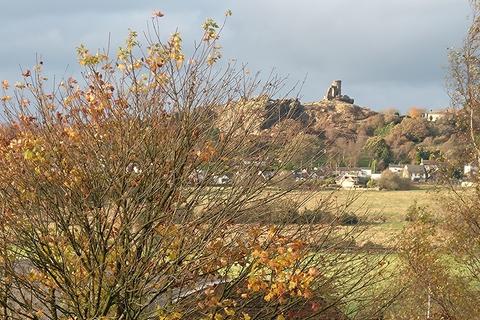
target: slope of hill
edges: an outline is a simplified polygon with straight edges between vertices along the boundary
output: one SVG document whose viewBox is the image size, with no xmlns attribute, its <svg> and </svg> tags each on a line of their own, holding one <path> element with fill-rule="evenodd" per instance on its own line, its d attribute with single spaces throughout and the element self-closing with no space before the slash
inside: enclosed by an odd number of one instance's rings
<svg viewBox="0 0 480 320">
<path fill-rule="evenodd" d="M 325 100 L 303 104 L 297 99 L 270 100 L 261 99 L 255 102 L 256 108 L 249 109 L 254 113 L 259 135 L 268 138 L 272 133 L 293 128 L 307 136 L 305 148 L 322 150 L 325 155 L 322 162 L 327 162 L 333 165 L 364 166 L 370 165 L 374 160 L 379 170 L 385 167 L 390 163 L 414 163 L 424 159 L 435 158 L 456 163 L 466 162 L 468 151 L 462 147 L 463 134 L 458 117 L 453 113 L 435 121 L 429 121 L 420 114 L 414 117 L 402 116 L 395 112 L 377 112 L 370 109 L 353 104 L 337 100 Z M 304 154 L 312 155 L 308 151 Z M 297 162 L 292 166 L 299 166 Z"/>
</svg>

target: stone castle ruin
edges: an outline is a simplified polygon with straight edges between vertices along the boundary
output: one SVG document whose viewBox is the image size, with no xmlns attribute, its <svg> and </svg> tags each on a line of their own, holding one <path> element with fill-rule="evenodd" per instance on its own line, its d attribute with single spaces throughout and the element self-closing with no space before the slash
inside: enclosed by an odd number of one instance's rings
<svg viewBox="0 0 480 320">
<path fill-rule="evenodd" d="M 342 95 L 342 90 L 341 85 L 342 87 L 342 81 L 340 80 L 336 80 L 334 81 L 333 81 L 326 94 L 324 98 L 324 100 L 330 101 L 335 100 L 345 102 L 350 104 L 354 104 L 354 99 L 349 97 L 348 95 Z"/>
</svg>

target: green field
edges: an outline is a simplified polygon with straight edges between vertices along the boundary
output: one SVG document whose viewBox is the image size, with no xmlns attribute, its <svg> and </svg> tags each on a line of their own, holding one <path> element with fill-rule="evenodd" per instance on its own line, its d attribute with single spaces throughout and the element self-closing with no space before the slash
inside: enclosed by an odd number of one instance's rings
<svg viewBox="0 0 480 320">
<path fill-rule="evenodd" d="M 446 193 L 437 190 L 425 188 L 407 191 L 377 191 L 373 190 L 363 191 L 351 191 L 341 190 L 333 192 L 331 191 L 322 191 L 309 199 L 305 206 L 312 209 L 319 201 L 328 197 L 332 197 L 332 201 L 339 207 L 345 206 L 345 203 L 352 203 L 346 210 L 348 212 L 353 212 L 363 220 L 374 221 L 367 229 L 360 239 L 361 242 L 370 241 L 377 244 L 385 245 L 389 245 L 393 244 L 399 234 L 407 223 L 405 218 L 408 208 L 416 202 L 418 206 L 426 207 L 431 212 L 435 214 L 440 208 L 438 204 L 440 197 Z"/>
</svg>

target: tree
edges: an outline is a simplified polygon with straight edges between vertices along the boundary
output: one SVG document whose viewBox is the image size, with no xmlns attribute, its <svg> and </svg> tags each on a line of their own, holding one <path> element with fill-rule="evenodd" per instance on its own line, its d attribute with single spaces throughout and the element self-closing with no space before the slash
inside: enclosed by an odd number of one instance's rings
<svg viewBox="0 0 480 320">
<path fill-rule="evenodd" d="M 405 119 L 391 131 L 390 135 L 386 138 L 389 140 L 397 139 L 402 136 L 406 137 L 409 140 L 415 143 L 419 143 L 423 141 L 427 137 L 431 134 L 431 129 L 428 122 L 424 119 L 416 118 L 417 119 L 411 118 Z"/>
<path fill-rule="evenodd" d="M 312 167 L 318 165 L 319 161 L 324 157 L 323 151 L 324 147 L 321 141 L 317 136 L 306 134 L 301 133 L 293 137 L 285 146 L 286 152 L 290 154 L 292 149 L 297 151 L 292 157 L 290 163 L 296 168 Z"/>
<path fill-rule="evenodd" d="M 452 319 L 466 319 L 479 317 L 477 309 L 479 292 L 480 258 L 479 254 L 480 250 L 480 213 L 479 209 L 480 191 L 478 187 L 467 191 L 452 187 L 440 194 L 440 210 L 422 210 L 421 214 L 416 213 L 417 219 L 406 228 L 401 240 L 401 255 L 405 276 L 403 280 L 406 284 L 404 293 L 399 296 L 397 307 L 400 312 L 393 311 L 392 314 L 408 314 L 408 318 L 417 317 Z M 480 27 L 480 1 L 471 1 L 473 9 L 473 19 L 462 49 L 451 51 L 451 75 L 450 79 L 452 102 L 460 108 L 458 114 L 458 129 L 463 135 L 452 140 L 452 146 L 461 146 L 464 161 L 472 160 L 477 161 L 480 155 L 478 146 L 479 112 L 480 75 L 479 71 Z M 445 180 L 450 181 L 449 170 L 445 170 Z M 450 163 L 452 160 L 445 151 L 445 157 Z M 474 182 L 478 183 L 478 176 Z"/>
<path fill-rule="evenodd" d="M 403 178 L 389 170 L 385 170 L 382 174 L 380 179 L 378 181 L 378 185 L 380 189 L 391 190 L 409 190 L 411 187 L 411 183 L 409 179 Z"/>
<path fill-rule="evenodd" d="M 375 160 L 384 167 L 388 165 L 392 160 L 392 153 L 388 145 L 383 138 L 375 136 L 368 139 L 365 144 L 364 149 L 372 156 L 373 160 Z"/>
<path fill-rule="evenodd" d="M 72 78 L 61 82 L 51 91 L 42 74 L 42 62 L 23 72 L 23 81 L 12 92 L 4 82 L 2 99 L 9 125 L 15 128 L 14 135 L 2 137 L 6 142 L 0 146 L 0 195 L 1 209 L 0 255 L 1 315 L 4 319 L 204 319 L 304 318 L 324 314 L 353 303 L 361 310 L 369 303 L 361 295 L 376 282 L 382 257 L 351 253 L 358 227 L 338 231 L 333 224 L 248 224 L 239 222 L 249 213 L 270 209 L 280 213 L 299 208 L 303 201 L 286 206 L 283 200 L 288 191 L 275 188 L 274 179 L 298 150 L 293 147 L 274 158 L 271 152 L 278 136 L 273 134 L 267 147 L 257 148 L 258 129 L 255 112 L 247 112 L 258 103 L 258 97 L 273 96 L 282 82 L 275 78 L 262 82 L 234 65 L 221 66 L 218 43 L 220 26 L 209 18 L 203 26 L 204 34 L 188 58 L 182 50 L 182 37 L 177 31 L 163 42 L 157 17 L 144 49 L 133 30 L 115 58 L 101 52 L 91 53 L 84 45 L 78 48 L 79 63 L 84 67 L 84 85 Z M 325 200 L 319 210 L 344 212 L 348 206 L 340 208 Z M 263 179 L 258 173 L 265 168 L 277 168 L 272 178 Z M 232 178 L 229 184 L 216 187 L 212 183 L 225 174 Z"/>
<path fill-rule="evenodd" d="M 462 47 L 458 49 L 454 49 L 450 50 L 450 66 L 449 89 L 452 100 L 452 104 L 456 106 L 461 110 L 458 113 L 459 118 L 458 125 L 462 130 L 464 134 L 464 141 L 469 143 L 465 151 L 465 156 L 473 160 L 478 163 L 480 159 L 479 131 L 480 125 L 480 108 L 479 104 L 480 90 L 480 73 L 479 69 L 480 47 L 480 28 L 479 30 L 480 3 L 476 0 L 471 0 L 472 12 L 472 23 L 469 28 Z"/>
</svg>

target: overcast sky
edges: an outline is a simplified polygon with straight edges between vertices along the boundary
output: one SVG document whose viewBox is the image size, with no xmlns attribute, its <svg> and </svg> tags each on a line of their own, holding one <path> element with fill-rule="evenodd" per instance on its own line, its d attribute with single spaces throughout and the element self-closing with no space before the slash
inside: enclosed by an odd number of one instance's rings
<svg viewBox="0 0 480 320">
<path fill-rule="evenodd" d="M 228 22 L 222 43 L 225 57 L 248 63 L 251 70 L 260 70 L 267 73 L 273 68 L 280 74 L 289 77 L 291 84 L 308 77 L 301 93 L 303 101 L 321 100 L 331 80 L 342 79 L 344 93 L 354 97 L 357 104 L 379 110 L 388 107 L 395 107 L 405 110 L 412 105 L 436 109 L 450 105 L 445 85 L 448 62 L 447 48 L 460 45 L 468 27 L 470 10 L 467 0 L 214 0 L 158 0 L 154 1 L 132 0 L 84 0 L 78 1 L 32 0 L 10 1 L 0 0 L 0 8 L 0 79 L 17 80 L 20 66 L 29 67 L 34 64 L 36 53 L 42 57 L 47 73 L 60 77 L 77 73 L 75 47 L 82 43 L 91 49 L 104 48 L 111 33 L 111 44 L 115 47 L 124 40 L 129 28 L 144 32 L 153 11 L 158 9 L 166 14 L 163 20 L 167 37 L 177 26 L 182 33 L 185 41 L 193 41 L 198 36 L 201 23 L 208 16 L 222 21 L 224 11 L 231 8 L 233 15 Z"/>
</svg>

